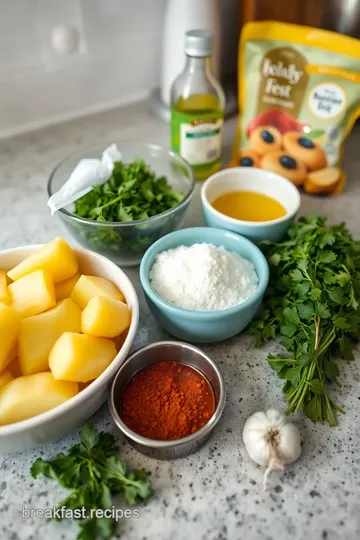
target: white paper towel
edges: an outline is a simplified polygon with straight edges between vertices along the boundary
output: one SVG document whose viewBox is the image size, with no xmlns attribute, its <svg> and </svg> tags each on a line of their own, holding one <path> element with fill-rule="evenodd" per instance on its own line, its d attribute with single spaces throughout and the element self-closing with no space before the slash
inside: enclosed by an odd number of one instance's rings
<svg viewBox="0 0 360 540">
<path fill-rule="evenodd" d="M 58 192 L 54 193 L 49 199 L 47 203 L 50 208 L 52 216 L 58 210 L 80 198 L 91 190 L 93 186 L 105 183 L 111 176 L 115 162 L 121 161 L 122 156 L 115 143 L 104 150 L 101 160 L 97 159 L 82 159 L 75 168 L 68 179 Z"/>
</svg>

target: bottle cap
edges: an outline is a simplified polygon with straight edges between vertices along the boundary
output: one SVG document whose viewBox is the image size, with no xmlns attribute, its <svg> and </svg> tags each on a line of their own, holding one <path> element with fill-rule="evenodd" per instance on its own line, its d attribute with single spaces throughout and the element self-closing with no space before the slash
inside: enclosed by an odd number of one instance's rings
<svg viewBox="0 0 360 540">
<path fill-rule="evenodd" d="M 212 47 L 213 35 L 211 31 L 207 30 L 202 30 L 193 30 L 186 32 L 185 37 L 185 54 L 189 56 L 198 57 L 204 57 L 211 56 L 212 52 Z"/>
</svg>

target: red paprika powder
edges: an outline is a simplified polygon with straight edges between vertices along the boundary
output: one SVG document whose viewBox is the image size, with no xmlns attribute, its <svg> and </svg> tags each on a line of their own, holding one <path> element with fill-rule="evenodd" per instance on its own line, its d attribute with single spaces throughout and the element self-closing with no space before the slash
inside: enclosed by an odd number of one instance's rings
<svg viewBox="0 0 360 540">
<path fill-rule="evenodd" d="M 215 411 L 215 401 L 213 392 L 209 383 L 202 374 L 189 366 L 173 361 L 162 361 L 139 372 L 131 379 L 124 392 L 121 404 L 121 418 L 128 427 L 137 433 L 148 438 L 158 440 L 175 440 L 189 435 L 197 431 L 207 423 Z"/>
</svg>

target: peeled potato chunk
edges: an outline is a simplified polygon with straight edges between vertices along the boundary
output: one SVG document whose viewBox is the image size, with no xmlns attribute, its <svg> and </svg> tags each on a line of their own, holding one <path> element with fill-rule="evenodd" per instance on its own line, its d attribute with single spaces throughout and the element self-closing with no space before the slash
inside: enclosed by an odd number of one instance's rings
<svg viewBox="0 0 360 540">
<path fill-rule="evenodd" d="M 17 422 L 33 417 L 49 410 L 63 403 L 78 393 L 78 387 L 77 382 L 57 381 L 50 372 L 44 372 L 31 375 L 18 377 L 4 386 L 0 390 L 0 426 Z"/>
<path fill-rule="evenodd" d="M 11 303 L 10 302 L 10 295 L 8 289 L 6 272 L 2 270 L 0 270 L 0 302 L 7 304 Z"/>
<path fill-rule="evenodd" d="M 7 367 L 7 368 L 10 372 L 12 374 L 13 378 L 16 378 L 22 376 L 21 369 L 20 371 L 19 361 L 18 357 L 14 357 L 10 362 Z"/>
<path fill-rule="evenodd" d="M 119 335 L 130 325 L 131 317 L 131 312 L 127 304 L 109 297 L 99 296 L 91 299 L 82 313 L 81 320 L 81 328 L 83 333 L 95 336 L 109 338 L 113 338 Z"/>
<path fill-rule="evenodd" d="M 78 272 L 71 277 L 66 280 L 59 283 L 55 284 L 55 288 L 56 298 L 57 302 L 66 298 L 70 297 L 71 294 L 75 285 L 80 277 L 80 275 Z"/>
<path fill-rule="evenodd" d="M 78 263 L 75 255 L 70 246 L 61 238 L 57 237 L 47 244 L 38 252 L 31 255 L 11 270 L 8 272 L 8 276 L 14 281 L 18 280 L 23 277 L 37 270 L 41 269 L 46 270 L 52 277 L 55 284 L 63 281 L 74 275 L 78 269 Z"/>
<path fill-rule="evenodd" d="M 117 351 L 121 351 L 120 350 L 125 342 L 126 339 L 128 334 L 128 329 L 124 330 L 121 335 L 116 336 L 113 340 L 114 343 Z"/>
<path fill-rule="evenodd" d="M 9 289 L 11 300 L 11 304 L 18 313 L 23 317 L 27 317 L 39 314 L 55 306 L 56 302 L 54 285 L 53 280 L 50 274 L 43 270 L 38 270 L 21 278 L 9 285 Z"/>
<path fill-rule="evenodd" d="M 57 380 L 85 382 L 95 379 L 108 367 L 117 354 L 116 348 L 114 343 L 107 339 L 75 333 L 65 332 L 57 341 L 51 351 L 49 357 L 49 365 L 55 379 Z"/>
<path fill-rule="evenodd" d="M 76 284 L 70 296 L 78 305 L 82 310 L 86 307 L 88 303 L 93 297 L 100 296 L 105 296 L 124 301 L 124 297 L 120 290 L 111 282 L 109 280 L 99 277 L 94 276 L 82 275 Z"/>
<path fill-rule="evenodd" d="M 4 370 L 14 357 L 17 337 L 18 335 L 20 323 L 20 319 L 19 315 L 13 307 L 2 303 L 0 303 L 0 372 Z"/>
<path fill-rule="evenodd" d="M 9 382 L 13 380 L 13 376 L 10 370 L 8 368 L 6 369 L 0 373 L 0 388 Z"/>
<path fill-rule="evenodd" d="M 21 319 L 18 341 L 19 365 L 23 375 L 28 375 L 49 370 L 48 356 L 53 346 L 63 332 L 81 332 L 81 310 L 71 299 L 67 298 L 60 302 L 53 308 L 41 314 Z"/>
<path fill-rule="evenodd" d="M 89 386 L 93 381 L 89 381 L 85 383 L 78 383 L 79 391 L 80 392 Z"/>
<path fill-rule="evenodd" d="M 17 340 L 16 340 L 13 345 L 8 356 L 7 366 L 15 357 L 17 357 L 18 353 L 18 347 Z M 20 322 L 19 323 L 19 329 L 20 327 Z M 20 318 L 18 319 L 20 320 Z"/>
</svg>

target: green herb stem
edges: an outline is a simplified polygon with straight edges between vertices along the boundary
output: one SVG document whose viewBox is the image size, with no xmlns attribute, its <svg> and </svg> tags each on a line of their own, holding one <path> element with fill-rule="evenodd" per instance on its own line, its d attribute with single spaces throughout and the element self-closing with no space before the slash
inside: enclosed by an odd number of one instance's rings
<svg viewBox="0 0 360 540">
<path fill-rule="evenodd" d="M 324 217 L 316 215 L 302 218 L 290 228 L 286 240 L 280 243 L 264 242 L 262 248 L 269 262 L 270 272 L 269 286 L 265 295 L 263 312 L 250 325 L 249 332 L 255 336 L 256 347 L 274 337 L 276 332 L 280 332 L 280 341 L 290 356 L 268 357 L 271 366 L 286 383 L 284 387 L 284 400 L 288 403 L 287 414 L 303 409 L 307 416 L 315 422 L 326 420 L 331 426 L 336 424 L 336 413 L 343 413 L 342 409 L 330 399 L 328 385 L 332 382 L 341 387 L 338 367 L 334 360 L 341 358 L 351 361 L 360 333 L 360 242 L 353 239 L 344 224 L 328 226 Z"/>
<path fill-rule="evenodd" d="M 105 209 L 117 203 L 123 199 L 123 195 L 119 195 L 119 196 L 109 201 L 101 206 L 97 207 L 97 211 L 100 213 Z"/>
</svg>

